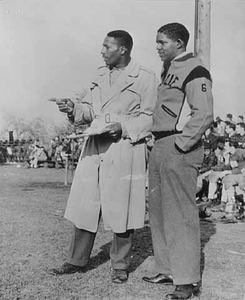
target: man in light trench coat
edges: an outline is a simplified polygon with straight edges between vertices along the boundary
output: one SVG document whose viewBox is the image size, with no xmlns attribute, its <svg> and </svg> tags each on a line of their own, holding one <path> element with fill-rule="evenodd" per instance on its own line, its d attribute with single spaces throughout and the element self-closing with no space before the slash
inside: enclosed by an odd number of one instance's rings
<svg viewBox="0 0 245 300">
<path fill-rule="evenodd" d="M 70 121 L 82 124 L 91 124 L 87 132 L 105 132 L 103 133 L 89 136 L 86 141 L 75 173 L 65 213 L 65 217 L 75 225 L 67 261 L 60 268 L 52 269 L 51 273 L 57 275 L 67 274 L 84 271 L 90 256 L 101 215 L 106 230 L 112 230 L 114 234 L 110 254 L 112 269 L 112 282 L 117 283 L 122 283 L 128 280 L 128 269 L 131 255 L 133 231 L 144 226 L 145 210 L 145 189 L 147 156 L 146 145 L 146 138 L 151 131 L 153 110 L 156 102 L 158 81 L 152 71 L 140 65 L 131 58 L 131 51 L 133 44 L 132 37 L 126 31 L 119 30 L 108 33 L 104 40 L 101 53 L 106 65 L 97 69 L 97 74 L 92 82 L 88 93 L 81 103 L 74 104 L 70 99 L 56 101 L 61 112 L 66 112 Z"/>
</svg>

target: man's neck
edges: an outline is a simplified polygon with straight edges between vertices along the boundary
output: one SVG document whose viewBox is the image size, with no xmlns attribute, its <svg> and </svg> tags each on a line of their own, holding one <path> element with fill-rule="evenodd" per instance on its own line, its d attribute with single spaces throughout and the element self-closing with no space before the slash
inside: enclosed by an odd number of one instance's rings
<svg viewBox="0 0 245 300">
<path fill-rule="evenodd" d="M 187 52 L 186 49 L 182 49 L 182 50 L 178 52 L 176 56 L 175 56 L 173 60 L 180 58 L 185 55 L 186 55 Z"/>
<path fill-rule="evenodd" d="M 164 65 L 163 63 L 165 69 L 168 69 L 169 65 L 170 67 L 171 62 L 175 60 L 176 59 L 180 58 L 186 55 L 187 51 L 186 53 L 186 50 L 182 49 L 180 52 L 179 50 L 177 54 L 176 52 L 176 56 L 170 60 L 164 61 Z"/>
<path fill-rule="evenodd" d="M 131 57 L 129 56 L 127 57 L 123 57 L 123 58 L 118 64 L 111 66 L 109 66 L 109 69 L 112 70 L 114 68 L 118 69 L 122 69 L 126 67 L 130 62 L 131 61 Z"/>
</svg>

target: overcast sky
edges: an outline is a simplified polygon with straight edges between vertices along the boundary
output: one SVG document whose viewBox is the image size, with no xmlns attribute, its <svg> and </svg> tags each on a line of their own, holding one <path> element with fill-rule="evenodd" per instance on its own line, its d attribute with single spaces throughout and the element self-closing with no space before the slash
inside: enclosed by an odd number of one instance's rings
<svg viewBox="0 0 245 300">
<path fill-rule="evenodd" d="M 159 75 L 162 65 L 156 50 L 156 32 L 159 27 L 170 22 L 181 22 L 189 29 L 191 36 L 188 50 L 193 52 L 194 18 L 195 0 L 68 0 L 0 0 L 0 131 L 3 124 L 3 119 L 6 114 L 11 114 L 30 119 L 39 116 L 59 122 L 64 120 L 65 116 L 59 113 L 55 104 L 46 100 L 51 97 L 65 97 L 70 96 L 87 86 L 97 67 L 103 64 L 100 53 L 102 43 L 107 32 L 117 29 L 123 29 L 129 31 L 135 40 L 132 55 L 134 59 L 150 68 Z M 244 57 L 245 39 L 245 0 L 213 0 L 211 5 L 211 73 L 214 81 L 213 90 L 215 105 L 215 115 L 223 116 L 230 111 L 236 117 L 240 114 L 245 115 L 245 102 L 243 98 L 245 82 L 244 77 L 245 61 Z"/>
</svg>

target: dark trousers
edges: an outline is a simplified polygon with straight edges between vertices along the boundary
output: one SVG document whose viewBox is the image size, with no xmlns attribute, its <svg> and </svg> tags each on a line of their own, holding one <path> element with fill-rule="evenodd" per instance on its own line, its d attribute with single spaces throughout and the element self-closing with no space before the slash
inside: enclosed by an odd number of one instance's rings
<svg viewBox="0 0 245 300">
<path fill-rule="evenodd" d="M 85 266 L 88 264 L 91 253 L 94 243 L 96 233 L 74 227 L 73 235 L 68 255 L 68 263 L 78 266 Z M 124 233 L 114 233 L 113 238 L 112 245 L 110 251 L 111 264 L 113 269 L 128 269 L 130 262 L 131 255 L 132 251 L 132 246 L 134 230 L 129 230 Z"/>
<path fill-rule="evenodd" d="M 197 170 L 201 165 L 203 157 L 203 148 L 200 147 L 188 153 L 181 153 L 174 147 L 175 135 L 157 140 L 150 154 L 149 167 L 149 215 L 156 268 L 157 272 L 168 275 L 172 274 L 175 285 L 188 284 L 200 281 L 200 234 L 198 210 L 195 201 L 197 178 Z"/>
</svg>

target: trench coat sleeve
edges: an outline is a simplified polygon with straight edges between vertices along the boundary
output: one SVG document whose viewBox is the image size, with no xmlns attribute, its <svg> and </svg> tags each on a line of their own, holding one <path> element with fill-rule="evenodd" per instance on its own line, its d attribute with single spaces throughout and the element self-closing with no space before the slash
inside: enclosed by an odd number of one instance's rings
<svg viewBox="0 0 245 300">
<path fill-rule="evenodd" d="M 128 120 L 122 123 L 123 128 L 125 128 L 128 135 L 133 143 L 135 143 L 141 139 L 149 135 L 151 131 L 152 125 L 153 120 L 152 119 L 153 112 L 157 99 L 157 89 L 159 82 L 155 74 L 151 72 L 151 73 L 144 71 L 142 88 L 140 94 L 140 110 L 139 114 L 135 117 Z"/>
<path fill-rule="evenodd" d="M 82 101 L 82 102 L 75 103 L 75 107 L 74 108 L 72 121 L 80 125 L 90 124 L 93 120 L 95 115 L 92 105 L 91 91 L 89 91 L 85 97 Z"/>
</svg>

